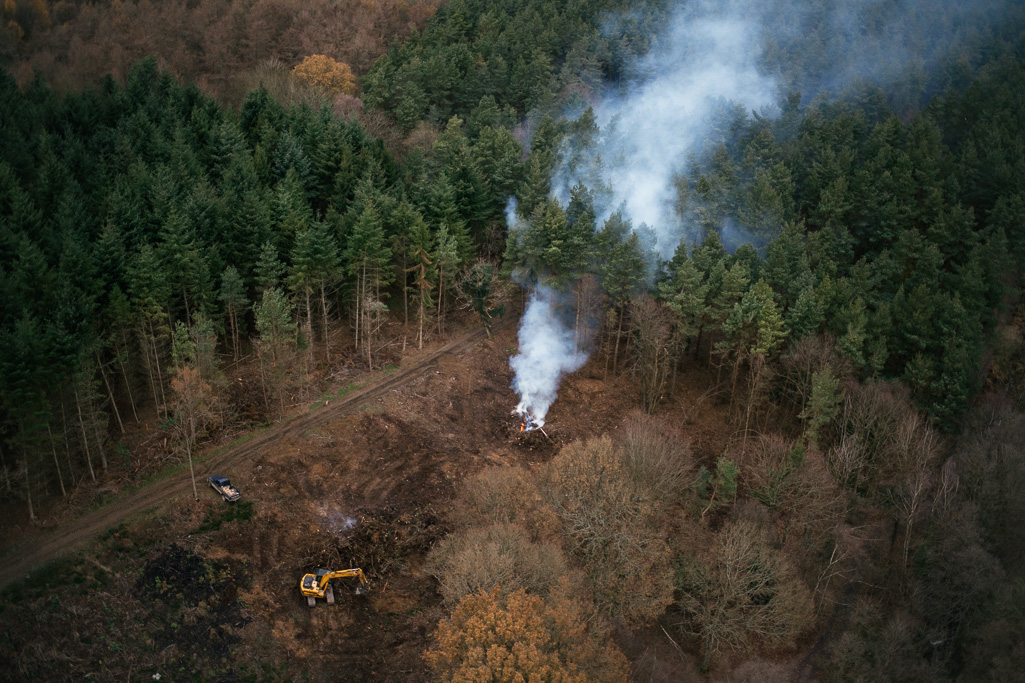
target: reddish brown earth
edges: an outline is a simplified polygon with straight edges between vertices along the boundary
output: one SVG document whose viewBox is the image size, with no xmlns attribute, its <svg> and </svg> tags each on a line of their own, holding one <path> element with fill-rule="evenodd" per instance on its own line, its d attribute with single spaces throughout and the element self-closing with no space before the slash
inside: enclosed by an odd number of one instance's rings
<svg viewBox="0 0 1025 683">
<path fill-rule="evenodd" d="M 287 670 L 308 670 L 314 680 L 426 680 L 422 654 L 443 611 L 434 581 L 419 570 L 427 550 L 449 530 L 446 514 L 462 480 L 485 467 L 529 466 L 549 460 L 563 443 L 615 431 L 639 404 L 639 390 L 627 374 L 605 381 L 604 363 L 595 361 L 566 379 L 546 421 L 547 439 L 536 435 L 522 444 L 517 441 L 518 422 L 510 412 L 516 402 L 508 360 L 516 347 L 516 327 L 509 319 L 489 341 L 479 327 L 453 335 L 448 342 L 409 356 L 391 373 L 376 373 L 363 387 L 259 433 L 247 441 L 209 457 L 197 467 L 197 478 L 216 472 L 228 475 L 252 504 L 252 519 L 227 522 L 214 532 L 194 533 L 201 521 L 226 505 L 201 480 L 200 501 L 194 502 L 188 472 L 148 485 L 96 510 L 45 529 L 5 526 L 5 550 L 0 562 L 0 586 L 10 585 L 59 555 L 76 549 L 127 587 L 129 579 L 107 564 L 112 539 L 160 535 L 145 552 L 149 565 L 136 571 L 144 575 L 183 553 L 168 555 L 171 543 L 210 562 L 234 563 L 245 568 L 246 580 L 237 584 L 246 612 L 237 618 L 238 655 L 273 659 Z M 700 460 L 714 460 L 729 436 L 723 408 L 704 395 L 714 377 L 702 371 L 680 378 L 676 397 L 661 411 L 672 423 L 682 426 Z M 359 598 L 340 590 L 338 605 L 310 610 L 296 588 L 302 574 L 318 567 L 339 568 L 361 566 L 373 584 L 369 597 Z M 672 642 L 656 630 L 655 636 L 621 635 L 629 656 L 652 660 L 653 680 L 672 680 L 674 668 L 662 662 L 679 657 Z M 105 532 L 105 547 L 91 543 Z"/>
</svg>

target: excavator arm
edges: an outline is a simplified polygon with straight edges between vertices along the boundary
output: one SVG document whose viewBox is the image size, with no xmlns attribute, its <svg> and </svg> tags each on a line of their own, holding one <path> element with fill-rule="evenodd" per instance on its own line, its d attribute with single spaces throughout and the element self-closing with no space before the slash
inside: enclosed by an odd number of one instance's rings
<svg viewBox="0 0 1025 683">
<path fill-rule="evenodd" d="M 364 574 L 360 568 L 351 568 L 353 569 L 340 570 L 328 572 L 321 577 L 321 585 L 322 587 L 326 586 L 329 581 L 336 578 L 341 578 L 358 577 L 359 581 L 362 586 L 367 586 L 368 582 Z"/>
<path fill-rule="evenodd" d="M 337 570 L 317 569 L 316 572 L 304 575 L 300 582 L 301 594 L 305 596 L 310 607 L 315 606 L 317 598 L 325 598 L 329 604 L 334 604 L 334 593 L 330 582 L 334 579 L 356 577 L 359 581 L 356 591 L 357 596 L 367 594 L 369 587 L 369 582 L 360 568 L 353 568 L 344 570 Z"/>
</svg>

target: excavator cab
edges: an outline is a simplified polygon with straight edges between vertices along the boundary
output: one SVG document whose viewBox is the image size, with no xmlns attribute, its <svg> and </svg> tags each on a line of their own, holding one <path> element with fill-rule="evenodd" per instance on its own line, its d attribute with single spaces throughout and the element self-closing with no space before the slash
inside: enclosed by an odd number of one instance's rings
<svg viewBox="0 0 1025 683">
<path fill-rule="evenodd" d="M 319 568 L 313 573 L 305 574 L 301 580 L 300 587 L 302 595 L 306 597 L 309 608 L 315 607 L 317 598 L 325 599 L 330 606 L 336 602 L 331 581 L 338 578 L 356 577 L 358 581 L 355 593 L 358 597 L 365 595 L 369 592 L 369 583 L 360 568 L 333 571 L 327 569 Z"/>
</svg>

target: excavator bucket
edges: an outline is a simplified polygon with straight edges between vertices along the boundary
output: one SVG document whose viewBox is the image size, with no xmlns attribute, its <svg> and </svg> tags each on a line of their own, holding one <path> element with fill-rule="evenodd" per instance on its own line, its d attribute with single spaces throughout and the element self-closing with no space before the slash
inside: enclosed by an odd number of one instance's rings
<svg viewBox="0 0 1025 683">
<path fill-rule="evenodd" d="M 358 584 L 355 590 L 355 595 L 360 596 L 364 596 L 369 593 L 369 589 L 366 585 L 362 584 Z"/>
</svg>

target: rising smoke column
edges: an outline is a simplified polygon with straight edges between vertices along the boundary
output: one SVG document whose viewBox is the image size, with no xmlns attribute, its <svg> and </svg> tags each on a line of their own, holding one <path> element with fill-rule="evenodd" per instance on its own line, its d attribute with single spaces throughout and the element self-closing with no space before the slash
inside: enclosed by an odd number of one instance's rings
<svg viewBox="0 0 1025 683">
<path fill-rule="evenodd" d="M 658 250 L 668 256 L 687 232 L 672 211 L 676 194 L 673 181 L 689 151 L 708 137 L 707 124 L 724 100 L 739 102 L 749 108 L 764 108 L 773 101 L 773 82 L 759 74 L 756 67 L 758 38 L 753 21 L 728 10 L 739 5 L 697 3 L 676 16 L 665 35 L 654 40 L 657 47 L 638 65 L 638 72 L 648 75 L 624 95 L 607 99 L 596 107 L 597 122 L 604 132 L 597 148 L 583 152 L 586 161 L 571 168 L 564 163 L 552 178 L 552 195 L 566 206 L 570 188 L 584 178 L 597 178 L 612 191 L 597 208 L 600 222 L 619 209 L 636 229 L 643 225 L 655 230 Z M 555 401 L 561 377 L 582 367 L 588 354 L 577 347 L 572 326 L 560 315 L 559 293 L 540 286 L 532 292 L 519 329 L 519 353 L 509 360 L 515 375 L 513 386 L 521 399 L 515 411 L 523 417 L 528 429 L 543 426 L 550 405 Z M 514 237 L 524 229 L 515 216 L 514 202 L 507 213 L 510 234 Z"/>
<path fill-rule="evenodd" d="M 558 294 L 548 287 L 538 286 L 532 292 L 519 327 L 519 353 L 510 359 L 510 365 L 516 375 L 512 387 L 522 398 L 514 411 L 524 419 L 526 427 L 530 429 L 543 427 L 549 407 L 556 399 L 558 387 L 562 377 L 581 368 L 587 361 L 587 354 L 577 348 L 574 331 L 564 320 L 560 310 Z"/>
</svg>

